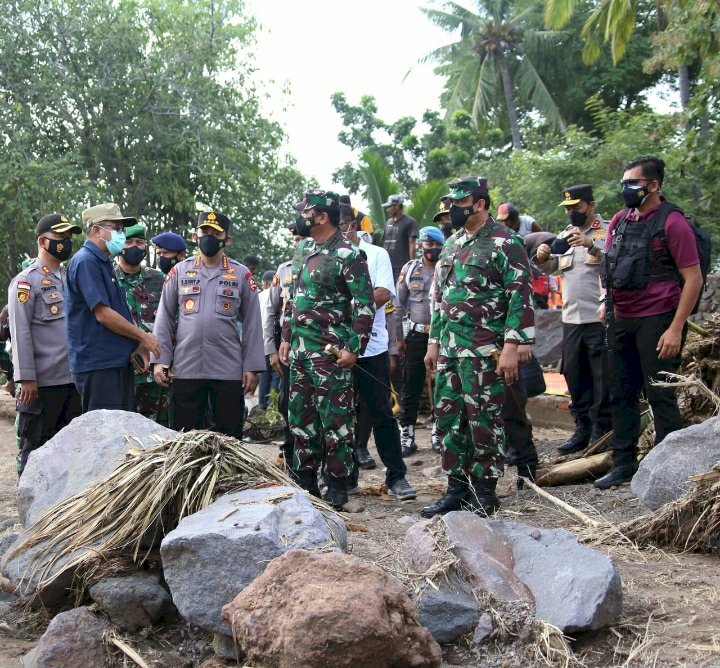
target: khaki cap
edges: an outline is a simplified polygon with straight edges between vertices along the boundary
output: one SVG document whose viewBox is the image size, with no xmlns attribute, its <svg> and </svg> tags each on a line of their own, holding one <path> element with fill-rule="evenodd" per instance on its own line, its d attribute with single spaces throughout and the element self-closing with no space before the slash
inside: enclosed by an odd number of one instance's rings
<svg viewBox="0 0 720 668">
<path fill-rule="evenodd" d="M 136 218 L 122 216 L 119 206 L 114 203 L 104 203 L 89 208 L 83 211 L 82 216 L 83 224 L 89 227 L 95 224 L 106 221 L 115 222 L 121 222 L 125 225 L 135 225 L 137 222 Z"/>
</svg>

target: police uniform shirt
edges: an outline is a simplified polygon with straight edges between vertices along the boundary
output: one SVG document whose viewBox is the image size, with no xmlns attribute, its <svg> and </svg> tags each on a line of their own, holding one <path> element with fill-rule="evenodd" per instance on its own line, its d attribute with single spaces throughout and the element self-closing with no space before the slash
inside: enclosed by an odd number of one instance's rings
<svg viewBox="0 0 720 668">
<path fill-rule="evenodd" d="M 411 323 L 429 326 L 431 321 L 431 290 L 434 274 L 434 268 L 425 267 L 422 259 L 415 259 L 404 265 L 398 278 L 397 293 L 397 308 L 398 336 L 402 337 L 402 322 L 407 314 Z"/>
<path fill-rule="evenodd" d="M 152 362 L 173 367 L 173 374 L 177 379 L 241 380 L 244 371 L 261 372 L 265 370 L 265 359 L 263 348 L 262 322 L 256 284 L 252 274 L 245 266 L 223 255 L 221 263 L 216 266 L 205 266 L 200 257 L 190 258 L 178 264 L 169 272 L 163 290 L 153 331 L 163 349 L 159 358 L 152 358 Z M 173 334 L 177 326 L 176 337 L 173 351 Z"/>
<path fill-rule="evenodd" d="M 563 301 L 562 314 L 562 322 L 569 324 L 585 324 L 599 322 L 597 311 L 599 305 L 600 289 L 599 272 L 603 256 L 605 241 L 609 224 L 597 214 L 584 233 L 594 242 L 590 249 L 583 247 L 572 247 L 564 254 L 550 259 L 537 267 L 549 274 L 559 269 L 562 273 L 562 297 Z M 573 225 L 569 225 L 558 237 L 566 239 Z"/>
<path fill-rule="evenodd" d="M 292 285 L 292 259 L 279 265 L 270 287 L 267 302 L 265 306 L 265 317 L 263 321 L 263 327 L 264 349 L 265 355 L 273 354 L 278 352 L 275 343 L 275 328 L 274 324 L 277 317 L 282 318 L 284 314 L 284 307 L 289 297 L 290 289 Z"/>
<path fill-rule="evenodd" d="M 12 352 L 15 381 L 36 381 L 39 387 L 68 384 L 73 383 L 68 360 L 68 345 L 65 303 L 65 271 L 61 268 L 54 270 L 36 261 L 12 279 L 8 292 L 9 321 L 12 343 Z"/>
</svg>

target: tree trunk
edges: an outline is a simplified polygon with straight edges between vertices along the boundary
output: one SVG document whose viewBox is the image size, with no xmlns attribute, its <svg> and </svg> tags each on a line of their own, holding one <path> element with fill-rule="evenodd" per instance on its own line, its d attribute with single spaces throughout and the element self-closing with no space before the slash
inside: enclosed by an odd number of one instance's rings
<svg viewBox="0 0 720 668">
<path fill-rule="evenodd" d="M 683 64 L 678 67 L 678 83 L 681 107 L 683 110 L 687 109 L 690 98 L 690 82 L 688 66 Z"/>
<path fill-rule="evenodd" d="M 509 66 L 504 54 L 500 53 L 497 57 L 501 74 L 502 81 L 505 97 L 507 110 L 511 131 L 513 148 L 522 148 L 522 142 L 517 117 L 517 113 L 514 102 L 513 87 L 513 81 Z"/>
</svg>

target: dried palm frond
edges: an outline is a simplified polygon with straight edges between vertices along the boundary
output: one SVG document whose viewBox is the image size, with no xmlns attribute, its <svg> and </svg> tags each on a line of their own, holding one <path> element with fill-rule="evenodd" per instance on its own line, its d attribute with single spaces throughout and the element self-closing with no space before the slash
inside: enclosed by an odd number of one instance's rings
<svg viewBox="0 0 720 668">
<path fill-rule="evenodd" d="M 131 445 L 127 458 L 108 478 L 57 504 L 47 511 L 7 555 L 8 559 L 34 546 L 40 546 L 24 575 L 24 581 L 32 581 L 38 576 L 38 591 L 65 573 L 78 571 L 81 578 L 83 573 L 95 569 L 97 560 L 107 560 L 119 551 L 130 549 L 133 561 L 143 563 L 152 548 L 141 554 L 143 539 L 154 534 L 166 535 L 184 517 L 207 507 L 219 494 L 246 489 L 268 481 L 290 486 L 296 486 L 286 473 L 233 438 L 209 431 L 190 431 L 166 440 L 147 450 Z M 332 512 L 329 506 L 310 496 L 314 505 L 324 513 Z"/>
<path fill-rule="evenodd" d="M 666 504 L 653 514 L 642 516 L 627 522 L 619 527 L 623 534 L 640 544 L 652 543 L 685 551 L 702 552 L 720 552 L 720 462 L 711 472 L 693 477 L 695 481 L 693 485 L 680 499 Z"/>
</svg>

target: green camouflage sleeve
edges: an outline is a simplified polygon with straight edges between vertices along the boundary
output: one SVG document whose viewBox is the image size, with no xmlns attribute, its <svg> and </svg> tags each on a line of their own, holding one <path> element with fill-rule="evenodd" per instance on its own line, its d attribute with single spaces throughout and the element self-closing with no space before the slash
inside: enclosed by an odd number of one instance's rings
<svg viewBox="0 0 720 668">
<path fill-rule="evenodd" d="M 348 289 L 352 297 L 352 332 L 344 347 L 350 352 L 358 356 L 363 354 L 371 334 L 375 311 L 372 285 L 366 260 L 357 250 L 341 248 L 337 251 L 343 263 L 342 274 Z"/>
<path fill-rule="evenodd" d="M 504 289 L 508 300 L 508 306 L 505 324 L 504 341 L 522 344 L 534 343 L 534 311 L 532 299 L 531 275 L 528 257 L 520 237 L 514 235 L 503 243 L 503 252 L 498 254 L 498 261 L 501 270 Z"/>
<path fill-rule="evenodd" d="M 431 323 L 429 335 L 429 339 L 432 343 L 433 338 L 437 342 L 440 336 L 440 308 L 442 298 L 440 284 L 438 278 L 438 271 L 440 264 L 439 261 L 436 266 L 430 293 L 431 303 Z"/>
</svg>

